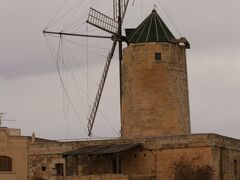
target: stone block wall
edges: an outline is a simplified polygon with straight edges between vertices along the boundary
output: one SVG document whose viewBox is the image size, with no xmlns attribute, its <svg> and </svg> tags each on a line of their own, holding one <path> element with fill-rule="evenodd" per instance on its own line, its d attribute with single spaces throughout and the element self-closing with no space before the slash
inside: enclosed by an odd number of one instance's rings
<svg viewBox="0 0 240 180">
<path fill-rule="evenodd" d="M 57 173 L 55 165 L 58 164 L 63 164 L 63 168 L 65 165 L 65 161 L 62 157 L 62 156 L 58 154 L 46 155 L 42 155 L 40 154 L 36 156 L 29 156 L 28 160 L 29 162 L 29 177 L 33 180 L 40 178 L 48 180 L 50 177 L 58 175 L 57 174 Z"/>
<path fill-rule="evenodd" d="M 19 131 L 6 128 L 0 128 L 0 156 L 4 156 L 10 158 L 12 163 L 11 164 L 12 166 L 11 171 L 0 171 L 0 179 L 3 180 L 23 180 L 27 179 L 28 171 L 28 161 L 27 163 L 28 155 L 28 145 L 29 139 L 26 137 L 19 136 L 15 136 Z"/>
<path fill-rule="evenodd" d="M 177 44 L 163 43 L 145 43 L 141 44 L 134 44 L 124 49 L 123 61 L 122 70 L 123 68 L 122 89 L 122 138 L 140 137 L 165 135 L 190 134 L 190 118 L 189 113 L 188 90 L 187 76 L 186 61 L 185 48 Z M 155 57 L 155 53 L 160 53 L 161 59 L 156 61 Z"/>
<path fill-rule="evenodd" d="M 200 173 L 199 176 L 204 176 L 208 173 L 212 174 L 212 180 L 227 180 L 239 178 L 240 173 L 239 169 L 240 155 L 240 141 L 235 139 L 225 137 L 213 134 L 198 134 L 194 135 L 164 136 L 161 137 L 147 138 L 124 139 L 91 141 L 67 142 L 58 142 L 46 144 L 39 144 L 31 145 L 29 149 L 29 158 L 30 176 L 34 175 L 38 175 L 42 178 L 48 180 L 56 178 L 62 180 L 80 178 L 98 177 L 99 173 L 102 175 L 112 173 L 112 161 L 115 157 L 110 155 L 79 156 L 78 159 L 78 176 L 60 177 L 56 177 L 56 172 L 54 169 L 55 163 L 65 163 L 65 159 L 60 154 L 66 151 L 75 150 L 79 148 L 79 147 L 99 144 L 100 145 L 114 144 L 135 143 L 141 143 L 142 147 L 124 152 L 120 153 L 121 166 L 122 174 L 126 175 L 130 179 L 134 177 L 145 178 L 156 177 L 156 179 L 167 180 L 178 180 L 175 175 L 185 175 L 178 167 L 182 166 L 188 168 L 189 173 Z M 42 165 L 46 166 L 46 171 L 42 173 Z"/>
</svg>

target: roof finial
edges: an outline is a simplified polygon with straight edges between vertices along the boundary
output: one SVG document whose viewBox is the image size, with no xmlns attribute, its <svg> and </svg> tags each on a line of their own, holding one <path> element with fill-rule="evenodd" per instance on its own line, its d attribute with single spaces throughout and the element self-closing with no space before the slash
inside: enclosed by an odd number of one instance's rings
<svg viewBox="0 0 240 180">
<path fill-rule="evenodd" d="M 157 5 L 155 3 L 153 6 L 153 11 L 156 11 L 157 7 Z"/>
<path fill-rule="evenodd" d="M 35 137 L 35 133 L 33 132 L 32 134 L 31 143 L 34 144 L 36 139 Z"/>
</svg>

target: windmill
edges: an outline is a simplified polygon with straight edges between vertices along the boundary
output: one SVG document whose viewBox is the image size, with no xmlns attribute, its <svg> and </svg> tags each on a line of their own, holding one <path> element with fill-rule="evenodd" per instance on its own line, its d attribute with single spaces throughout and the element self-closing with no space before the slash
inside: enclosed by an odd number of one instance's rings
<svg viewBox="0 0 240 180">
<path fill-rule="evenodd" d="M 96 116 L 104 87 L 108 72 L 114 53 L 118 42 L 119 48 L 119 69 L 120 75 L 119 73 L 120 81 L 120 107 L 121 109 L 122 89 L 122 66 L 121 68 L 122 60 L 122 42 L 125 41 L 125 37 L 122 34 L 122 25 L 127 9 L 129 2 L 129 0 L 113 0 L 113 17 L 111 17 L 107 16 L 102 13 L 91 7 L 88 16 L 87 23 L 93 26 L 111 34 L 113 36 L 102 36 L 94 35 L 78 34 L 58 32 L 47 31 L 43 31 L 44 34 L 56 34 L 62 36 L 62 35 L 67 36 L 78 36 L 82 37 L 103 38 L 108 38 L 112 40 L 113 42 L 112 46 L 107 57 L 107 58 L 98 88 L 95 99 L 90 114 L 88 118 L 88 123 L 87 127 L 88 131 L 88 136 L 92 136 L 92 132 Z"/>
</svg>

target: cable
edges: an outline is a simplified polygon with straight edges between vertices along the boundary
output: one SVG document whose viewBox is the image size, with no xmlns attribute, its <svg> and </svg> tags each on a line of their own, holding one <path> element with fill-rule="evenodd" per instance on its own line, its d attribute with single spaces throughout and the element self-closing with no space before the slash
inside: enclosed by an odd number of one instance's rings
<svg viewBox="0 0 240 180">
<path fill-rule="evenodd" d="M 52 22 L 57 15 L 63 7 L 65 3 L 67 0 L 64 0 L 62 4 L 59 8 L 54 15 L 50 20 L 45 28 L 45 30 L 49 28 L 48 25 L 49 27 L 50 23 L 52 23 Z"/>
<path fill-rule="evenodd" d="M 108 2 L 109 3 L 107 0 L 99 0 L 101 1 L 98 0 L 98 4 L 95 5 L 95 7 L 99 7 L 98 8 L 104 5 Z M 103 2 L 102 3 L 102 1 L 103 1 Z"/>
<path fill-rule="evenodd" d="M 64 26 L 63 31 L 66 27 L 67 29 L 67 27 L 71 21 L 74 17 L 75 16 L 76 16 L 77 11 L 79 7 L 83 4 L 85 0 L 81 0 L 77 7 L 73 9 L 76 9 L 72 11 L 74 11 L 72 15 L 70 16 L 66 22 L 66 24 Z"/>
<path fill-rule="evenodd" d="M 62 92 L 63 107 L 63 111 L 65 120 L 67 124 L 67 137 L 68 135 L 68 123 L 67 112 L 65 108 L 65 104 L 67 103 L 67 101 L 65 102 L 66 92 L 65 94 L 65 90 L 62 86 L 63 94 Z M 65 69 L 63 65 L 62 71 L 63 77 L 63 81 L 64 81 L 66 85 L 65 85 L 67 88 L 67 84 L 65 74 Z M 63 49 L 62 40 L 61 43 L 61 53 L 59 55 L 62 57 L 58 59 L 62 59 L 63 62 L 61 63 L 65 64 L 64 62 L 63 53 Z"/>
<path fill-rule="evenodd" d="M 64 82 L 63 78 L 61 74 L 61 72 L 59 68 L 59 66 L 57 66 L 57 69 L 59 76 L 60 79 L 63 87 L 65 91 L 66 95 L 68 98 L 68 99 L 72 106 L 73 110 L 75 113 L 80 122 L 84 129 L 84 130 L 87 135 L 87 131 L 84 127 L 85 127 L 82 122 L 80 116 L 79 116 L 77 111 L 70 97 L 67 89 Z M 58 52 L 57 58 L 58 57 L 59 59 L 60 52 L 59 54 L 60 46 L 63 44 L 61 43 L 59 43 Z M 62 41 L 60 37 L 60 41 L 59 39 L 60 42 Z M 59 63 L 59 60 L 58 61 Z"/>
<path fill-rule="evenodd" d="M 83 122 L 82 122 L 80 117 L 72 101 L 66 88 L 61 74 L 58 63 L 59 59 L 58 59 L 59 57 L 61 41 L 61 39 L 60 39 L 58 44 L 57 53 L 56 61 L 55 63 L 57 67 L 57 71 L 61 82 L 62 86 L 65 90 L 66 95 L 69 100 L 70 104 L 71 105 L 74 112 L 76 116 L 79 120 L 79 121 L 83 128 L 86 135 L 88 134 L 87 129 L 86 131 L 84 124 L 83 126 Z M 47 44 L 50 50 L 52 56 L 55 60 L 55 58 L 51 49 L 51 46 L 49 46 L 49 43 Z M 49 41 L 47 38 L 46 39 Z"/>
<path fill-rule="evenodd" d="M 92 2 L 91 6 L 93 6 L 93 5 L 95 1 L 96 0 L 92 0 Z"/>
<path fill-rule="evenodd" d="M 77 47 L 82 47 L 83 50 L 86 51 L 86 46 L 85 48 L 86 44 L 81 44 L 83 43 L 76 42 L 72 40 L 68 39 L 65 37 L 64 40 L 69 42 L 73 44 L 79 46 Z M 95 46 L 90 46 L 90 45 L 88 46 L 95 49 L 108 50 L 106 48 Z M 108 57 L 106 55 L 100 54 L 94 51 L 88 51 L 90 52 L 97 55 L 104 57 Z"/>
<path fill-rule="evenodd" d="M 71 28 L 73 33 L 74 31 L 73 30 L 79 26 L 80 26 L 79 30 L 84 28 L 84 26 L 81 26 L 87 22 L 83 21 L 84 22 L 80 21 L 83 19 L 87 19 L 88 16 L 88 13 L 86 13 L 87 15 L 85 15 L 85 18 L 79 18 L 74 21 L 67 27 L 66 27 L 61 31 L 70 31 Z"/>
<path fill-rule="evenodd" d="M 131 41 L 133 37 L 137 34 L 139 30 L 143 27 L 143 28 L 144 29 L 146 25 L 144 27 L 142 26 L 144 25 L 146 21 L 148 21 L 150 17 L 146 18 L 140 25 L 138 30 L 137 28 L 137 32 L 136 30 L 133 35 L 130 37 L 129 41 Z M 146 22 L 146 24 L 147 24 L 147 23 Z M 140 36 L 139 35 L 139 37 L 140 37 Z M 138 40 L 137 41 L 138 43 Z"/>
<path fill-rule="evenodd" d="M 94 51 L 89 50 L 90 53 L 97 55 L 102 57 L 107 58 L 107 56 L 96 52 Z M 78 45 L 81 49 L 81 46 L 77 43 L 71 40 L 65 39 L 64 40 L 76 45 Z M 82 47 L 83 50 L 86 51 L 86 48 Z"/>
<path fill-rule="evenodd" d="M 98 83 L 92 78 L 88 75 L 87 76 L 87 74 L 84 70 L 83 68 L 81 72 L 83 72 L 83 74 L 87 77 L 88 76 L 88 78 L 92 81 L 89 81 L 93 83 L 92 84 L 98 87 L 99 85 L 99 83 Z M 77 65 L 81 66 L 81 64 L 78 64 L 78 62 L 74 56 L 72 54 L 69 48 L 67 46 L 67 49 L 69 53 L 72 58 L 76 63 Z"/>
<path fill-rule="evenodd" d="M 65 36 L 66 37 L 62 36 L 62 39 L 71 43 L 78 46 L 79 47 L 85 51 L 86 51 L 86 49 L 83 44 L 80 44 L 71 40 L 65 38 L 67 37 Z M 96 52 L 94 51 L 90 51 L 89 49 L 89 52 L 95 55 L 101 56 L 102 57 L 107 58 L 107 56 Z M 53 35 L 49 35 L 55 38 L 58 38 L 58 36 Z M 100 48 L 95 46 L 96 49 L 102 49 L 104 48 Z"/>
<path fill-rule="evenodd" d="M 175 25 L 175 27 L 181 37 L 181 33 L 178 27 L 173 15 L 171 13 L 164 0 L 162 0 L 163 3 L 167 11 L 173 22 L 173 25 Z"/>
<path fill-rule="evenodd" d="M 113 130 L 116 134 L 116 135 L 120 137 L 121 135 L 120 134 L 110 122 L 111 121 L 108 121 L 106 117 L 105 117 L 101 111 L 99 111 L 100 114 L 105 121 L 106 121 L 110 128 L 114 129 Z"/>
<path fill-rule="evenodd" d="M 145 23 L 145 25 L 143 27 L 142 31 L 141 31 L 139 36 L 137 40 L 137 43 L 139 41 L 140 37 L 141 37 L 143 32 L 144 32 L 145 28 L 145 26 L 146 28 L 148 23 Z M 152 17 L 150 15 L 149 18 L 145 19 L 147 20 Z M 150 27 L 149 26 L 149 28 L 150 28 Z M 139 29 L 140 29 L 140 28 L 139 27 Z M 136 32 L 137 32 L 137 31 L 136 30 Z"/>
<path fill-rule="evenodd" d="M 168 40 L 169 40 L 169 38 L 162 23 L 162 20 L 158 18 L 157 19 L 159 22 L 162 28 L 164 33 Z"/>
<path fill-rule="evenodd" d="M 67 126 L 66 125 L 67 133 L 67 137 L 69 137 L 69 120 L 68 116 L 69 112 L 69 101 L 64 100 L 66 99 L 66 93 L 64 87 L 63 89 L 63 110 L 65 119 Z M 62 70 L 63 68 L 62 72 L 63 70 L 63 80 L 65 83 L 66 89 L 68 86 L 68 82 L 67 75 L 66 71 L 67 72 L 66 64 L 64 60 L 65 60 L 64 55 L 63 45 L 63 41 L 61 41 L 61 57 L 63 66 Z"/>
<path fill-rule="evenodd" d="M 89 94 L 89 78 L 88 80 L 89 73 L 88 60 L 89 56 L 87 55 L 89 55 L 88 50 L 88 37 L 86 39 L 86 59 L 87 67 L 86 65 L 87 71 L 87 94 Z M 89 99 L 87 95 L 87 106 L 89 109 L 89 113 L 91 108 L 89 104 Z M 86 29 L 86 34 L 88 35 L 88 23 Z"/>
<path fill-rule="evenodd" d="M 110 127 L 111 128 L 113 129 L 116 134 L 116 135 L 120 136 L 118 132 L 113 126 L 105 117 L 100 109 L 99 108 L 99 112 L 103 119 L 104 120 L 105 120 Z M 88 99 L 90 99 L 90 97 L 88 91 L 84 93 L 86 94 Z M 75 79 L 74 77 L 75 81 L 78 81 Z M 73 57 L 72 53 L 71 56 Z M 69 53 L 71 53 L 70 50 Z M 89 75 L 88 78 L 90 77 Z M 93 99 L 92 100 L 93 102 Z M 88 106 L 89 108 L 89 105 Z"/>
<path fill-rule="evenodd" d="M 87 76 L 87 74 L 84 70 L 83 68 L 81 72 L 83 72 L 83 73 L 86 77 L 89 76 L 88 77 L 91 81 L 89 82 L 92 82 L 95 86 L 99 86 L 99 83 L 98 83 L 92 78 L 88 75 Z M 72 58 L 76 63 L 76 64 L 80 66 L 82 65 L 78 63 L 78 62 L 71 52 L 68 46 L 66 47 L 69 53 Z"/>
<path fill-rule="evenodd" d="M 100 109 L 99 108 L 99 112 L 103 119 L 109 126 L 109 127 L 113 129 L 113 130 L 116 134 L 117 136 L 121 136 L 120 135 L 118 132 L 113 126 L 105 117 Z M 90 98 L 87 90 L 87 92 L 84 91 L 87 96 L 88 100 Z M 75 78 L 74 76 L 74 80 L 77 82 Z"/>
<path fill-rule="evenodd" d="M 66 96 L 69 100 L 69 102 L 72 107 L 74 111 L 81 123 L 83 125 L 80 118 L 72 101 L 67 90 L 67 89 L 64 78 L 64 73 L 63 76 L 61 74 L 59 62 L 62 58 L 63 62 L 62 60 L 63 68 L 63 70 L 68 70 L 67 66 L 64 61 L 63 46 L 63 42 L 61 41 L 66 39 L 64 39 L 61 37 L 60 36 L 59 46 L 58 44 L 57 59 L 57 68 L 58 72 L 62 85 L 63 88 L 65 93 L 66 93 Z M 119 134 L 111 124 L 103 115 L 101 111 L 98 112 L 100 112 L 102 117 L 115 132 L 118 136 Z M 78 83 L 76 79 L 72 73 L 71 73 L 73 78 L 76 83 L 77 85 Z M 89 52 L 88 48 L 89 46 L 88 42 L 86 47 L 87 53 Z M 76 43 L 70 40 L 66 40 L 66 41 L 70 42 L 74 44 L 76 44 Z M 59 52 L 59 47 L 61 46 L 62 53 Z M 88 94 L 88 90 L 87 89 L 87 93 L 82 89 L 83 92 L 87 94 Z M 87 73 L 87 79 L 89 76 L 88 71 Z M 101 55 L 99 55 L 105 57 L 107 56 Z M 84 127 L 84 129 L 86 133 L 86 129 Z M 89 98 L 89 95 L 86 96 Z M 88 79 L 87 80 L 88 82 Z M 67 114 L 66 115 L 67 117 Z"/>
<path fill-rule="evenodd" d="M 171 17 L 171 14 L 167 6 L 166 6 L 166 2 L 165 4 L 164 0 L 162 0 L 163 4 L 164 4 L 165 8 L 163 6 L 160 1 L 161 0 L 159 0 L 157 1 L 161 8 L 168 18 L 170 22 L 176 30 L 177 32 L 180 36 L 181 38 L 181 33 L 178 27 L 177 26 L 177 25 L 173 17 L 172 15 Z M 166 8 L 166 11 L 165 9 Z"/>
<path fill-rule="evenodd" d="M 66 68 L 70 73 L 72 77 L 76 84 L 78 84 L 78 83 L 74 75 L 71 70 L 72 69 L 69 69 L 66 65 L 65 63 Z M 86 93 L 83 88 L 79 85 L 80 89 L 85 93 Z M 79 95 L 79 96 L 81 100 L 80 102 L 82 103 L 83 101 L 80 94 Z M 82 104 L 84 108 L 86 107 Z M 78 90 L 77 85 L 76 88 Z M 50 44 L 51 44 L 51 43 L 49 40 Z M 78 92 L 79 92 L 80 91 L 78 91 Z"/>
<path fill-rule="evenodd" d="M 101 50 L 109 50 L 109 48 L 106 48 L 97 46 L 89 45 L 89 44 L 88 42 L 88 47 Z M 84 46 L 87 44 L 85 44 L 74 42 L 80 46 Z M 73 42 L 75 41 L 70 41 Z M 66 40 L 65 38 L 64 40 Z M 106 57 L 106 56 L 105 55 L 105 57 Z"/>
<path fill-rule="evenodd" d="M 74 9 L 78 8 L 78 5 L 79 7 L 82 3 L 82 1 L 80 1 L 77 5 L 72 8 L 63 15 L 54 21 L 51 25 L 52 27 L 54 25 L 61 20 L 66 16 L 71 13 Z M 50 28 L 50 27 L 49 26 L 49 28 Z"/>
</svg>

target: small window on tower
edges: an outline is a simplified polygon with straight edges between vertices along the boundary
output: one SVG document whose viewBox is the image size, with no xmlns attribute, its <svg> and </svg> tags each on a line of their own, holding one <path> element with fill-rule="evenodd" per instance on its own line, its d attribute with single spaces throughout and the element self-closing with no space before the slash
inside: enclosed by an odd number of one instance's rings
<svg viewBox="0 0 240 180">
<path fill-rule="evenodd" d="M 42 168 L 42 171 L 46 171 L 46 167 L 44 165 Z"/>
<path fill-rule="evenodd" d="M 159 62 L 161 59 L 161 53 L 157 52 L 159 53 L 155 53 L 155 58 L 156 62 Z"/>
</svg>

